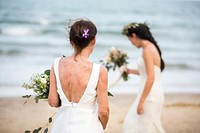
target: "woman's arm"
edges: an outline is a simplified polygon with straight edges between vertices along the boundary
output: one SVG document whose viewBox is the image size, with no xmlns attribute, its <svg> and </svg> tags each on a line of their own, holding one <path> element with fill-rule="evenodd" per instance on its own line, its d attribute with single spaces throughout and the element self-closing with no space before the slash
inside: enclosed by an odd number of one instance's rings
<svg viewBox="0 0 200 133">
<path fill-rule="evenodd" d="M 150 91 L 152 87 L 154 80 L 155 76 L 154 78 L 155 74 L 154 76 L 154 65 L 153 58 L 149 50 L 148 49 L 144 49 L 143 54 L 144 59 L 146 67 L 147 78 L 146 81 L 142 95 L 140 99 L 137 111 L 138 114 L 142 114 L 144 113 L 143 106 L 144 102 Z"/>
<path fill-rule="evenodd" d="M 139 75 L 139 71 L 137 70 L 135 70 L 127 68 L 127 73 L 130 74 L 134 74 Z"/>
<path fill-rule="evenodd" d="M 103 129 L 105 129 L 107 125 L 109 117 L 109 110 L 107 90 L 108 86 L 108 74 L 107 69 L 103 66 L 101 66 L 100 71 L 99 79 L 97 87 L 98 104 L 98 115 L 101 123 L 103 127 Z"/>
<path fill-rule="evenodd" d="M 48 99 L 49 105 L 52 107 L 59 107 L 60 105 L 60 100 L 59 96 L 57 92 L 56 81 L 56 79 L 54 71 L 54 67 L 52 65 L 50 73 L 50 87 Z"/>
</svg>

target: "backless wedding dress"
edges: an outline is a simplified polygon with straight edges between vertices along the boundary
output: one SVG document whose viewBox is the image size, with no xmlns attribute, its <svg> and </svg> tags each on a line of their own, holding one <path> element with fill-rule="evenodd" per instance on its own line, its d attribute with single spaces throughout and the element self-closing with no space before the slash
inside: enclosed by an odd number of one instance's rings
<svg viewBox="0 0 200 133">
<path fill-rule="evenodd" d="M 164 101 L 164 95 L 162 90 L 161 81 L 161 71 L 159 67 L 155 66 L 154 67 L 155 76 L 155 80 L 149 93 L 145 100 L 144 105 L 144 114 L 140 115 L 137 114 L 137 107 L 143 91 L 145 84 L 147 75 L 146 74 L 145 63 L 143 57 L 139 57 L 137 61 L 137 64 L 140 75 L 140 84 L 138 94 L 136 99 L 133 105 L 129 111 L 125 119 L 123 127 L 123 133 L 164 133 L 164 131 L 161 122 L 161 114 Z"/>
<path fill-rule="evenodd" d="M 97 94 L 96 89 L 98 81 L 100 69 L 100 65 L 93 63 L 92 73 L 91 74 L 87 86 L 83 95 L 78 103 L 70 102 L 65 95 L 62 89 L 60 82 L 58 68 L 60 58 L 56 58 L 55 62 L 54 63 L 54 70 L 56 77 L 57 87 L 57 91 L 60 97 L 61 101 L 61 107 L 59 107 L 57 112 L 56 117 L 51 129 L 51 133 L 103 133 L 104 131 L 99 119 L 98 118 Z"/>
</svg>

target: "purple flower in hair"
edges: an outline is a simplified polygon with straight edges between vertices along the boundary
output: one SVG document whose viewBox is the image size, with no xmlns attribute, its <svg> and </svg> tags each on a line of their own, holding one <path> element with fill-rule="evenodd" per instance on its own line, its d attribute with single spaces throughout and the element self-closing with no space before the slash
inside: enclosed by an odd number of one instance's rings
<svg viewBox="0 0 200 133">
<path fill-rule="evenodd" d="M 89 29 L 84 29 L 84 33 L 82 34 L 83 38 L 87 38 L 86 39 L 89 37 L 88 31 L 89 33 Z"/>
</svg>

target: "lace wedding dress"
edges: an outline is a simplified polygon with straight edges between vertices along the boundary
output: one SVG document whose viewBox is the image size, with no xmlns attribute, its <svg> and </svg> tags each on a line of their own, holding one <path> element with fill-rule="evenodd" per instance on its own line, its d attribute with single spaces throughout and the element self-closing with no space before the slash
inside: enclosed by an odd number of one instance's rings
<svg viewBox="0 0 200 133">
<path fill-rule="evenodd" d="M 140 115 L 137 114 L 137 107 L 141 96 L 143 91 L 146 80 L 147 75 L 146 74 L 145 65 L 143 57 L 140 57 L 137 61 L 137 63 L 141 79 L 140 82 L 139 91 L 136 99 L 133 105 L 129 111 L 125 119 L 123 127 L 123 133 L 164 133 L 164 131 L 161 122 L 161 114 L 164 100 L 164 96 L 161 85 L 161 79 L 160 75 L 161 71 L 159 67 L 155 66 L 154 67 L 155 76 L 155 80 L 153 84 L 149 94 L 146 99 L 144 103 L 144 114 Z"/>
<path fill-rule="evenodd" d="M 60 82 L 58 70 L 58 66 L 60 58 L 57 58 L 54 63 L 54 71 L 56 76 L 57 86 L 57 91 L 60 97 L 61 101 L 61 107 L 58 109 L 55 121 L 54 122 L 51 129 L 51 133 L 103 133 L 104 131 L 102 126 L 98 118 L 97 93 L 96 90 L 99 74 L 100 69 L 100 65 L 93 63 L 92 74 L 91 72 L 90 78 L 85 91 L 79 102 L 77 103 L 70 102 L 65 95 L 62 89 Z"/>
</svg>

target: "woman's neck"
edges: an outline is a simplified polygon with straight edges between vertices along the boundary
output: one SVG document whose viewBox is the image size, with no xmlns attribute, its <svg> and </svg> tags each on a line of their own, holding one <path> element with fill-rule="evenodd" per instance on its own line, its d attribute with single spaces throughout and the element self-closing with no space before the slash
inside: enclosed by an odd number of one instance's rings
<svg viewBox="0 0 200 133">
<path fill-rule="evenodd" d="M 77 53 L 77 51 L 74 52 L 72 56 L 74 56 L 74 58 L 78 61 L 79 60 L 84 61 L 88 61 L 89 57 L 91 53 L 92 52 L 88 49 L 86 48 L 82 50 L 81 53 Z"/>
<path fill-rule="evenodd" d="M 141 47 L 144 48 L 149 45 L 149 41 L 147 40 L 141 40 Z"/>
</svg>

